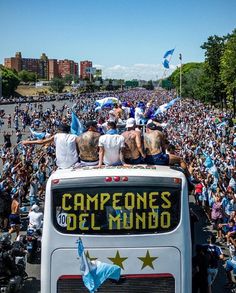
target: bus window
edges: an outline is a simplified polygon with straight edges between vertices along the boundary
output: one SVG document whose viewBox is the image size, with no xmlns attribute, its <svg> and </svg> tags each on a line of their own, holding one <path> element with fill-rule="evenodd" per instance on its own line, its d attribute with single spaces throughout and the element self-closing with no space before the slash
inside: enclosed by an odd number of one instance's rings
<svg viewBox="0 0 236 293">
<path fill-rule="evenodd" d="M 180 207 L 181 188 L 179 185 L 167 187 L 156 185 L 150 186 L 118 186 L 88 187 L 58 188 L 52 191 L 52 205 L 53 223 L 55 227 L 59 232 L 67 234 L 128 234 L 163 233 L 171 231 L 175 229 L 179 223 L 181 210 Z"/>
</svg>

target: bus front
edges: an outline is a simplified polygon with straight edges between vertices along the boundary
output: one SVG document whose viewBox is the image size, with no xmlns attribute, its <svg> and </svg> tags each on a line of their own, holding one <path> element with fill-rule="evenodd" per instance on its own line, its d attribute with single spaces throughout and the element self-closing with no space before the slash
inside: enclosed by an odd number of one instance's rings
<svg viewBox="0 0 236 293">
<path fill-rule="evenodd" d="M 79 237 L 82 239 L 88 259 L 121 266 L 121 278 L 119 282 L 108 280 L 99 288 L 99 292 L 164 292 L 191 292 L 191 248 L 187 186 L 185 177 L 181 172 L 172 170 L 168 167 L 149 168 L 126 168 L 112 168 L 97 170 L 56 171 L 50 179 L 47 188 L 43 236 L 41 280 L 41 292 L 59 293 L 80 292 L 88 292 L 82 281 L 76 243 Z"/>
</svg>

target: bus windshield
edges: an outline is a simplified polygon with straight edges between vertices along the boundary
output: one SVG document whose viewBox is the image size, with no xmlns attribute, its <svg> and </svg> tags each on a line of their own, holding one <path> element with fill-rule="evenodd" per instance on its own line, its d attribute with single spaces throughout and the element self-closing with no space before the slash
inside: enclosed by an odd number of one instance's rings
<svg viewBox="0 0 236 293">
<path fill-rule="evenodd" d="M 63 187 L 52 190 L 52 198 L 53 220 L 54 226 L 59 232 L 67 234 L 128 234 L 163 233 L 174 230 L 178 225 L 180 218 L 180 209 L 181 185 L 175 186 L 159 186 L 161 185 L 143 186 L 126 186 L 72 187 Z"/>
</svg>

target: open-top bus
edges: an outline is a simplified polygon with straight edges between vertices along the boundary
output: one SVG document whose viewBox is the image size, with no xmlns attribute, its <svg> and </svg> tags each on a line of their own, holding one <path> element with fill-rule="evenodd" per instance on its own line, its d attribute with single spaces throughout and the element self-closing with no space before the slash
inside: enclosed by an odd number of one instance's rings
<svg viewBox="0 0 236 293">
<path fill-rule="evenodd" d="M 122 167 L 106 167 L 99 169 L 93 167 L 59 170 L 52 174 L 48 181 L 46 190 L 45 211 L 42 243 L 41 292 L 50 293 L 89 292 L 83 284 L 77 252 L 77 241 L 80 236 L 84 245 L 87 257 L 92 260 L 96 259 L 102 262 L 119 265 L 121 269 L 121 279 L 117 282 L 108 280 L 99 288 L 99 292 L 143 292 L 171 292 L 186 293 L 191 292 L 191 246 L 188 195 L 187 181 L 184 174 L 167 166 L 152 166 L 140 165 L 126 168 Z"/>
</svg>

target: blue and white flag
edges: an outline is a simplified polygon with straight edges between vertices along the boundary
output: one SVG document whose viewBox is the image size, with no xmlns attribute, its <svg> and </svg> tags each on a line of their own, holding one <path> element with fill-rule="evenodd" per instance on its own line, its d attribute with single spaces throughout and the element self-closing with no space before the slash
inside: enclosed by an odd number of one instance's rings
<svg viewBox="0 0 236 293">
<path fill-rule="evenodd" d="M 103 108 L 107 107 L 111 107 L 118 103 L 118 98 L 114 97 L 108 97 L 98 100 L 97 101 L 96 99 L 95 106 Z"/>
<path fill-rule="evenodd" d="M 204 166 L 205 166 L 207 171 L 209 171 L 207 172 L 213 175 L 213 176 L 216 180 L 216 182 L 217 182 L 219 178 L 219 174 L 217 168 L 214 163 L 214 162 L 210 156 L 203 152 L 203 156 L 204 155 L 206 159 L 205 158 Z"/>
<path fill-rule="evenodd" d="M 101 261 L 91 261 L 86 257 L 83 244 L 81 239 L 79 239 L 78 242 L 78 254 L 80 258 L 80 269 L 82 274 L 82 278 L 85 286 L 86 286 L 90 293 L 94 293 L 103 283 L 105 281 L 108 279 L 113 279 L 118 281 L 120 277 L 121 269 L 119 266 L 100 262 Z"/>
<path fill-rule="evenodd" d="M 157 114 L 161 114 L 166 111 L 174 105 L 179 99 L 179 97 L 176 98 L 172 100 L 168 103 L 166 103 L 160 106 L 159 107 L 154 114 L 154 116 L 159 115 Z"/>
<path fill-rule="evenodd" d="M 166 51 L 166 52 L 163 57 L 164 61 L 163 59 L 163 63 L 162 63 L 165 69 L 169 69 L 170 66 L 169 65 L 171 57 L 172 56 L 175 49 L 173 49 Z"/>
<path fill-rule="evenodd" d="M 164 68 L 169 69 L 169 61 L 166 59 L 164 59 L 163 64 Z"/>
<path fill-rule="evenodd" d="M 173 49 L 166 51 L 166 52 L 163 57 L 163 58 L 167 58 L 168 56 L 173 55 L 173 53 L 175 49 Z"/>
<path fill-rule="evenodd" d="M 84 127 L 77 116 L 76 115 L 72 110 L 72 116 L 71 123 L 70 127 L 71 125 L 71 133 L 76 135 L 80 135 L 81 134 L 84 132 Z"/>
<path fill-rule="evenodd" d="M 29 129 L 33 138 L 39 140 L 44 139 L 46 134 L 46 132 L 37 132 L 33 130 L 33 129 L 29 127 Z"/>
</svg>

